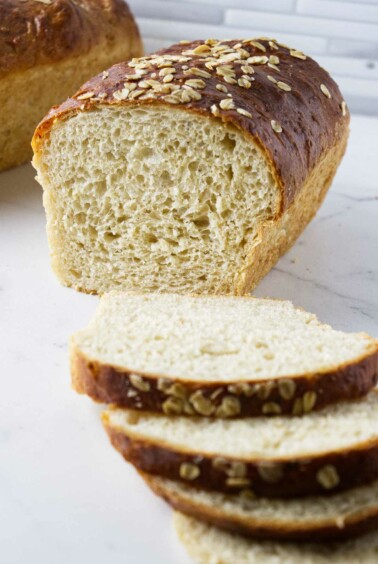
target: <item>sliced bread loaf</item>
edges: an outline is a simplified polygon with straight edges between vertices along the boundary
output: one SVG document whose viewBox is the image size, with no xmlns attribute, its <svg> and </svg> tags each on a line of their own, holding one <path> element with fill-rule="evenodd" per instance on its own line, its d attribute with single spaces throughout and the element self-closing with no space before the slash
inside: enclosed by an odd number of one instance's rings
<svg viewBox="0 0 378 564">
<path fill-rule="evenodd" d="M 260 417 L 228 420 L 199 417 L 164 416 L 117 408 L 107 410 L 103 415 L 103 421 L 113 445 L 122 453 L 124 457 L 142 471 L 176 480 L 182 480 L 203 488 L 231 492 L 251 487 L 256 494 L 271 497 L 290 496 L 337 492 L 378 478 L 378 393 L 373 391 L 363 400 L 341 403 L 309 414 L 304 417 L 280 416 L 273 418 Z"/>
<path fill-rule="evenodd" d="M 295 50 L 263 38 L 258 40 L 200 41 L 176 45 L 155 54 L 116 65 L 89 81 L 71 98 L 50 112 L 36 130 L 33 141 L 35 167 L 44 190 L 44 202 L 54 270 L 64 284 L 86 292 L 102 293 L 116 287 L 129 290 L 214 294 L 245 294 L 266 274 L 277 260 L 293 243 L 319 208 L 345 150 L 349 126 L 349 113 L 336 83 L 316 62 Z"/>
<path fill-rule="evenodd" d="M 358 564 L 376 564 L 378 560 L 378 533 L 374 532 L 357 539 L 353 539 L 346 542 L 299 544 L 274 541 L 258 541 L 245 538 L 233 533 L 226 532 L 180 513 L 175 513 L 174 520 L 176 530 L 181 541 L 189 553 L 198 564 Z"/>
<path fill-rule="evenodd" d="M 330 496 L 321 496 L 291 499 L 270 499 L 254 497 L 249 489 L 237 494 L 225 494 L 200 490 L 184 483 L 144 474 L 143 478 L 154 492 L 165 499 L 173 507 L 178 510 L 214 525 L 255 538 L 266 538 L 288 540 L 323 540 L 349 538 L 378 528 L 378 480 L 369 485 L 363 486 Z"/>
<path fill-rule="evenodd" d="M 315 316 L 293 306 L 290 302 L 271 299 L 179 296 L 175 295 L 111 293 L 102 298 L 98 311 L 88 327 L 73 336 L 71 346 L 72 380 L 77 391 L 86 393 L 95 400 L 131 408 L 175 414 L 199 415 L 219 417 L 271 415 L 286 413 L 299 415 L 338 401 L 360 397 L 375 385 L 378 377 L 378 342 L 363 333 L 347 334 L 320 323 Z"/>
</svg>

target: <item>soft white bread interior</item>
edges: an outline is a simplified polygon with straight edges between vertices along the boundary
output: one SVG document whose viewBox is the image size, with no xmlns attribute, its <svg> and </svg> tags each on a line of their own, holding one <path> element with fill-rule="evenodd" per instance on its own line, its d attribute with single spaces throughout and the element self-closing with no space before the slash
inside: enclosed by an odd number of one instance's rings
<svg viewBox="0 0 378 564">
<path fill-rule="evenodd" d="M 345 542 L 314 544 L 306 544 L 282 543 L 275 541 L 262 541 L 250 540 L 233 533 L 226 532 L 197 520 L 179 513 L 175 513 L 174 522 L 177 533 L 181 541 L 192 558 L 199 564 L 339 564 L 375 564 L 378 560 L 378 533 L 374 532 L 357 539 Z"/>
<path fill-rule="evenodd" d="M 183 381 L 218 383 L 282 378 L 333 372 L 377 350 L 377 342 L 363 333 L 349 334 L 333 330 L 330 326 L 321 324 L 314 315 L 296 308 L 288 301 L 249 298 L 197 297 L 174 295 L 139 295 L 113 292 L 103 297 L 95 316 L 86 328 L 78 332 L 72 339 L 72 348 L 86 358 L 104 365 L 109 365 L 158 378 L 173 378 Z M 339 407 L 340 413 L 347 408 Z"/>
<path fill-rule="evenodd" d="M 277 538 L 334 538 L 341 535 L 351 535 L 352 529 L 357 533 L 369 520 L 375 528 L 378 521 L 378 481 L 330 496 L 311 496 L 299 499 L 269 499 L 253 496 L 249 490 L 244 491 L 239 494 L 227 494 L 202 490 L 180 482 L 143 474 L 144 478 L 153 491 L 165 499 L 169 504 L 183 512 L 200 518 L 216 525 L 256 537 Z"/>
<path fill-rule="evenodd" d="M 67 120 L 57 121 L 43 147 L 43 153 L 35 158 L 39 180 L 43 186 L 53 266 L 62 282 L 85 291 L 104 292 L 113 288 L 209 293 L 223 293 L 230 290 L 244 267 L 248 253 L 258 238 L 260 225 L 274 218 L 279 210 L 281 195 L 266 157 L 261 149 L 233 126 L 181 110 L 156 106 L 146 108 L 106 108 L 80 113 Z"/>
<path fill-rule="evenodd" d="M 318 456 L 330 452 L 344 451 L 368 444 L 376 444 L 378 440 L 378 392 L 373 391 L 364 400 L 339 403 L 301 417 L 288 416 L 243 418 L 230 420 L 201 417 L 166 416 L 116 408 L 111 408 L 105 411 L 107 425 L 118 430 L 135 439 L 146 443 L 161 445 L 165 448 L 185 453 L 194 453 L 199 455 L 236 457 L 241 460 L 287 460 L 310 456 Z"/>
</svg>

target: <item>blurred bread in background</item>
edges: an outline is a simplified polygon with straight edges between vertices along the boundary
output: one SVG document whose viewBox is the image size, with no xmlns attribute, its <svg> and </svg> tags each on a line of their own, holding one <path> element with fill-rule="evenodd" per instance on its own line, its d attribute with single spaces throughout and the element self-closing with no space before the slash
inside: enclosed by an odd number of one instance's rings
<svg viewBox="0 0 378 564">
<path fill-rule="evenodd" d="M 0 131 L 0 171 L 18 165 L 30 159 L 32 155 L 30 144 L 35 127 L 52 105 L 60 103 L 71 94 L 88 78 L 115 63 L 142 54 L 143 49 L 137 25 L 126 3 L 122 0 L 2 0 L 0 7 L 0 106 L 1 110 Z"/>
</svg>

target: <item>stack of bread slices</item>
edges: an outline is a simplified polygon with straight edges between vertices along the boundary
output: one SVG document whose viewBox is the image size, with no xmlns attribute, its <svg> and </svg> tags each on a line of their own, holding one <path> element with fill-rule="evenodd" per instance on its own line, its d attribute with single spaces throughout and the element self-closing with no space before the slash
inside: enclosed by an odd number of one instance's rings
<svg viewBox="0 0 378 564">
<path fill-rule="evenodd" d="M 315 316 L 293 306 L 290 302 L 269 299 L 121 293 L 113 292 L 102 297 L 97 314 L 87 327 L 73 336 L 71 344 L 72 377 L 74 388 L 100 402 L 111 404 L 103 415 L 103 422 L 113 445 L 140 473 L 149 487 L 177 510 L 175 520 L 179 535 L 194 559 L 201 563 L 275 563 L 378 562 L 378 390 L 378 342 L 364 333 L 347 334 L 320 323 Z"/>
</svg>

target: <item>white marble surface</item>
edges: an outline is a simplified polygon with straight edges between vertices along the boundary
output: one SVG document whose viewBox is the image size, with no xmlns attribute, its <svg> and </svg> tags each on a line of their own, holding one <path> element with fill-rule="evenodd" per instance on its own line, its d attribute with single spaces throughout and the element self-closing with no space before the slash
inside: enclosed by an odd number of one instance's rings
<svg viewBox="0 0 378 564">
<path fill-rule="evenodd" d="M 87 322 L 97 303 L 96 297 L 82 295 L 61 287 L 50 271 L 40 188 L 33 179 L 33 170 L 28 165 L 0 174 L 0 330 L 1 335 L 0 442 L 0 562 L 4 564 L 78 564 L 82 562 L 116 564 L 183 564 L 188 562 L 171 529 L 169 510 L 144 487 L 133 471 L 110 446 L 99 422 L 98 409 L 86 398 L 77 396 L 70 388 L 67 349 L 68 336 Z M 351 138 L 347 154 L 325 203 L 318 215 L 294 247 L 258 287 L 256 295 L 288 298 L 319 315 L 321 319 L 345 330 L 366 330 L 378 337 L 378 184 L 377 179 L 378 119 L 353 117 Z"/>
</svg>

